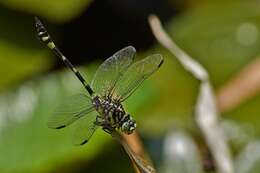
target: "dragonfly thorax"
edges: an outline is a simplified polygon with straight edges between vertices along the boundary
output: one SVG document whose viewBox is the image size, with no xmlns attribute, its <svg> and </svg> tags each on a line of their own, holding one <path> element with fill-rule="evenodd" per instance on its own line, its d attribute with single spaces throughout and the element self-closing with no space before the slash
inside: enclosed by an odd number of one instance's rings
<svg viewBox="0 0 260 173">
<path fill-rule="evenodd" d="M 97 124 L 101 125 L 105 130 L 109 130 L 112 128 L 118 129 L 125 133 L 130 134 L 134 131 L 136 127 L 136 123 L 134 119 L 127 113 L 125 111 L 121 103 L 117 101 L 115 101 L 109 97 L 101 97 L 97 96 L 93 98 L 93 102 L 92 102 L 95 107 L 96 111 L 100 114 L 100 116 L 97 120 Z"/>
</svg>

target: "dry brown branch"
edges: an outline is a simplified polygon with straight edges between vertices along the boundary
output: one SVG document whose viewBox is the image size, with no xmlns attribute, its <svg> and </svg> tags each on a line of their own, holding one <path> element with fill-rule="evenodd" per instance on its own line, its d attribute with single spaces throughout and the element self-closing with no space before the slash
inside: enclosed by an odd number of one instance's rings
<svg viewBox="0 0 260 173">
<path fill-rule="evenodd" d="M 137 173 L 156 173 L 156 171 L 149 160 L 145 159 L 145 157 L 141 156 L 134 152 L 134 151 L 142 153 L 144 153 L 144 150 L 140 141 L 139 137 L 136 132 L 131 138 L 132 135 L 129 135 L 129 137 L 124 136 L 124 137 L 116 131 L 113 131 L 112 133 L 112 137 L 118 141 L 123 147 L 126 152 L 130 158 L 132 162 Z M 134 147 L 140 148 L 138 150 L 135 148 Z M 132 138 L 134 139 L 131 139 Z"/>
<path fill-rule="evenodd" d="M 217 93 L 217 103 L 220 111 L 223 112 L 228 111 L 236 107 L 243 102 L 244 102 L 251 97 L 257 94 L 260 90 L 260 59 L 255 60 L 245 67 L 238 73 L 219 89 Z"/>
<path fill-rule="evenodd" d="M 197 62 L 177 46 L 163 29 L 159 19 L 156 16 L 152 15 L 149 18 L 149 23 L 154 35 L 158 41 L 174 55 L 185 69 L 191 73 L 194 77 L 200 81 L 199 93 L 196 105 L 195 112 L 195 118 L 198 125 L 212 154 L 216 164 L 217 171 L 220 173 L 234 173 L 233 163 L 229 149 L 225 138 L 222 130 L 219 124 L 218 117 L 218 112 L 216 107 L 215 98 L 211 85 L 208 79 L 208 74 L 206 70 Z"/>
<path fill-rule="evenodd" d="M 143 144 L 137 131 L 136 130 L 133 134 L 129 135 L 123 134 L 122 136 L 129 146 L 133 151 L 135 153 L 142 157 L 146 157 L 145 154 L 145 153 L 144 149 Z"/>
</svg>

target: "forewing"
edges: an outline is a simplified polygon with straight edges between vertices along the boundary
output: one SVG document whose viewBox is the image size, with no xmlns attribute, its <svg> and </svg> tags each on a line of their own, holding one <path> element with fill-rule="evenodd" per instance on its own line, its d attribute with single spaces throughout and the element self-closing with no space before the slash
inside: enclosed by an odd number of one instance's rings
<svg viewBox="0 0 260 173">
<path fill-rule="evenodd" d="M 72 136 L 72 140 L 74 145 L 82 145 L 88 142 L 91 137 L 95 131 L 99 126 L 98 127 L 95 123 L 97 114 L 96 112 L 91 112 L 89 115 L 81 118 L 79 120 L 75 125 L 75 130 L 73 132 Z"/>
<path fill-rule="evenodd" d="M 120 78 L 127 69 L 132 64 L 134 56 L 136 52 L 135 48 L 131 46 L 129 46 L 122 49 L 117 52 L 112 56 L 103 62 L 99 67 L 95 74 L 93 79 L 91 83 L 91 88 L 98 94 L 102 96 L 107 95 L 112 91 L 115 85 Z"/>
<path fill-rule="evenodd" d="M 47 123 L 49 128 L 59 129 L 67 126 L 74 122 L 76 120 L 82 117 L 95 110 L 90 98 L 87 96 L 83 94 L 79 94 L 69 97 L 60 104 L 55 110 L 53 115 L 49 118 L 48 123 Z"/>
<path fill-rule="evenodd" d="M 123 101 L 133 93 L 143 81 L 156 71 L 157 71 L 162 64 L 163 63 L 163 59 L 161 55 L 157 54 L 146 57 L 146 58 L 135 63 L 131 66 L 128 69 L 121 78 L 116 85 L 113 94 L 113 98 L 117 100 Z"/>
</svg>

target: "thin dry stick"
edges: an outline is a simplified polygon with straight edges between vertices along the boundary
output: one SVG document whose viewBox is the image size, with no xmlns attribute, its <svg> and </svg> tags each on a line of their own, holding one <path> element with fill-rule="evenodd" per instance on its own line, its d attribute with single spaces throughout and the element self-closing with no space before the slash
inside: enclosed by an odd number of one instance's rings
<svg viewBox="0 0 260 173">
<path fill-rule="evenodd" d="M 126 142 L 132 150 L 132 151 L 140 156 L 145 158 L 146 156 L 144 149 L 143 144 L 137 131 L 136 130 L 133 134 L 129 135 L 123 134 L 122 136 Z M 148 160 L 150 159 L 148 158 L 147 158 Z"/>
<path fill-rule="evenodd" d="M 260 90 L 260 59 L 255 60 L 245 67 L 231 79 L 218 90 L 217 95 L 217 101 L 219 109 L 222 112 L 231 111 L 229 110 L 233 109 L 243 102 L 244 102 L 251 97 L 257 94 Z"/>
<path fill-rule="evenodd" d="M 122 137 L 117 131 L 113 131 L 111 135 L 115 139 L 121 144 L 130 158 L 132 162 L 137 173 L 156 173 L 156 171 L 152 165 L 146 160 L 141 157 L 130 148 L 132 147 L 130 147 L 125 139 L 125 137 Z M 138 147 L 141 147 L 139 144 L 138 145 Z"/>
<path fill-rule="evenodd" d="M 197 79 L 201 82 L 199 90 L 199 94 L 196 105 L 195 112 L 196 117 L 196 121 L 201 130 L 204 137 L 212 153 L 214 159 L 216 163 L 216 167 L 219 173 L 234 173 L 233 163 L 229 149 L 222 130 L 219 124 L 218 119 L 218 114 L 212 88 L 210 83 L 208 79 L 208 73 L 199 63 L 194 60 L 176 45 L 170 38 L 167 34 L 162 27 L 159 19 L 154 15 L 149 16 L 149 24 L 152 29 L 153 33 L 158 41 L 172 53 L 179 61 L 184 68 L 188 71 Z"/>
<path fill-rule="evenodd" d="M 141 139 L 139 134 L 138 134 L 137 130 L 132 134 L 130 135 L 122 134 L 122 136 L 125 141 L 133 152 L 141 158 L 144 158 L 141 160 L 146 160 L 144 161 L 148 163 L 146 164 L 148 164 L 152 167 L 154 167 L 151 159 L 149 155 L 145 150 Z"/>
</svg>

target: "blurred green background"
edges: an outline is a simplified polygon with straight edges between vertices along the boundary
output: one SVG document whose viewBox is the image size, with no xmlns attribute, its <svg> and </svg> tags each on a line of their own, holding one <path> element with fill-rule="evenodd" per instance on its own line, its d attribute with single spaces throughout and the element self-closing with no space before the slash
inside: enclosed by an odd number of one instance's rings
<svg viewBox="0 0 260 173">
<path fill-rule="evenodd" d="M 46 123 L 53 110 L 58 103 L 74 93 L 85 92 L 80 83 L 73 75 L 36 37 L 33 18 L 36 14 L 43 20 L 51 34 L 65 55 L 84 72 L 85 77 L 90 81 L 99 64 L 118 50 L 129 45 L 136 47 L 139 59 L 154 53 L 160 53 L 166 59 L 161 69 L 144 83 L 125 103 L 127 110 L 138 121 L 138 129 L 144 141 L 145 147 L 151 155 L 156 167 L 160 169 L 166 161 L 163 153 L 164 147 L 164 138 L 172 129 L 186 131 L 191 139 L 199 144 L 203 142 L 193 119 L 194 104 L 197 96 L 198 82 L 187 73 L 170 53 L 159 45 L 152 35 L 147 22 L 147 16 L 151 13 L 157 14 L 162 20 L 168 32 L 181 48 L 201 63 L 209 72 L 213 85 L 216 90 L 248 63 L 259 56 L 260 50 L 260 0 L 221 0 L 217 1 L 203 0 L 187 0 L 183 1 L 173 0 L 80 0 L 46 1 L 32 0 L 6 0 L 0 2 L 0 150 L 0 173 L 41 172 L 65 172 L 69 173 L 94 172 L 134 172 L 131 163 L 121 147 L 108 135 L 101 130 L 96 132 L 89 143 L 81 147 L 73 146 L 70 140 L 71 131 L 73 127 L 62 130 L 56 130 L 48 129 Z M 260 95 L 252 98 L 236 108 L 222 115 L 224 124 L 227 129 L 233 129 L 232 133 L 234 156 L 236 163 L 247 163 L 246 154 L 248 145 L 260 138 Z M 259 158 L 255 156 L 249 169 L 241 172 L 259 172 L 257 166 Z M 200 156 L 203 162 L 204 155 L 193 152 Z M 257 142 L 253 146 L 260 146 Z"/>
</svg>

